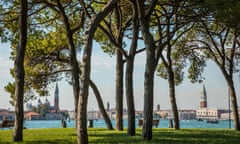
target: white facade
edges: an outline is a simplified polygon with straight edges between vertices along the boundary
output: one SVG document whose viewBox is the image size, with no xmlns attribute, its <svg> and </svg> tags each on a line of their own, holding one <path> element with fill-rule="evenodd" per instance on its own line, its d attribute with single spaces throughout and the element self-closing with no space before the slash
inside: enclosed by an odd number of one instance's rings
<svg viewBox="0 0 240 144">
<path fill-rule="evenodd" d="M 192 110 L 191 111 L 187 110 L 184 111 L 184 110 L 180 111 L 179 112 L 179 119 L 182 120 L 191 120 L 196 119 L 196 112 Z"/>
<path fill-rule="evenodd" d="M 222 110 L 215 108 L 201 108 L 197 110 L 196 111 L 196 118 L 199 119 L 205 120 L 208 119 L 220 119 L 221 114 L 225 112 L 227 110 Z"/>
</svg>

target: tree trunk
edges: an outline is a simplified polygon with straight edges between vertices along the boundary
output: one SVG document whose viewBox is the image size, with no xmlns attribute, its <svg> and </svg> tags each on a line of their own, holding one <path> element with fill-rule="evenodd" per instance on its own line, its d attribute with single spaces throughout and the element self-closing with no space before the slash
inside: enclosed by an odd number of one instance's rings
<svg viewBox="0 0 240 144">
<path fill-rule="evenodd" d="M 121 52 L 118 49 L 117 51 L 117 55 L 116 72 L 116 119 L 115 117 L 116 121 L 116 130 L 123 130 L 123 60 Z"/>
<path fill-rule="evenodd" d="M 59 0 L 58 1 L 58 6 L 60 10 L 61 16 L 62 16 L 66 31 L 67 38 L 68 42 L 68 47 L 70 51 L 70 62 L 72 77 L 72 82 L 74 98 L 75 114 L 75 119 L 76 121 L 77 117 L 78 111 L 77 113 L 78 107 L 78 102 L 79 98 L 80 86 L 79 80 L 80 72 L 79 66 L 76 55 L 76 51 L 75 46 L 73 40 L 73 35 L 69 21 L 67 16 Z M 77 125 L 74 126 L 77 128 Z"/>
<path fill-rule="evenodd" d="M 128 112 L 128 134 L 129 136 L 133 136 L 136 134 L 135 125 L 135 110 L 134 97 L 133 78 L 134 60 L 136 52 L 139 32 L 138 15 L 137 8 L 136 4 L 134 2 L 132 3 L 131 3 L 134 9 L 133 10 L 133 27 L 132 25 L 133 33 L 133 38 L 130 49 L 129 56 L 127 59 L 126 70 L 126 81 L 125 79 L 126 85 L 126 96 Z"/>
<path fill-rule="evenodd" d="M 154 79 L 154 75 L 156 66 L 155 53 L 155 47 L 153 38 L 149 31 L 149 27 L 147 23 L 146 22 L 141 24 L 142 26 L 142 32 L 145 45 L 146 49 L 146 62 L 145 66 L 144 85 L 144 118 L 143 123 L 142 136 L 144 140 L 151 140 L 152 138 L 152 129 L 153 111 L 153 93 Z"/>
<path fill-rule="evenodd" d="M 177 131 L 180 128 L 179 123 L 178 109 L 177 107 L 175 93 L 175 87 L 174 74 L 171 68 L 170 67 L 168 71 L 169 79 L 168 81 L 169 85 L 169 89 L 170 101 L 172 108 L 173 115 L 174 119 L 174 127 Z"/>
<path fill-rule="evenodd" d="M 219 67 L 222 72 L 223 75 L 228 85 L 230 95 L 231 105 L 232 110 L 233 114 L 234 122 L 234 129 L 238 131 L 240 130 L 240 125 L 239 116 L 238 109 L 237 98 L 235 89 L 233 80 L 232 76 L 233 74 L 231 73 L 233 68 L 231 67 L 229 68 L 230 73 L 228 74 L 225 69 L 224 67 L 217 63 L 216 63 Z"/>
<path fill-rule="evenodd" d="M 171 102 L 172 109 L 174 120 L 174 127 L 177 131 L 179 128 L 179 122 L 178 111 L 176 102 L 175 91 L 175 80 L 174 76 L 175 77 L 172 66 L 172 53 L 171 38 L 172 40 L 171 36 L 171 32 L 170 34 L 171 27 L 170 18 L 167 18 L 167 49 L 167 57 L 166 55 L 168 62 L 168 64 L 165 64 L 166 70 L 167 68 L 169 79 L 168 77 L 169 88 L 170 104 Z"/>
<path fill-rule="evenodd" d="M 154 77 L 154 63 L 153 59 L 152 52 L 149 51 L 149 49 L 147 49 L 147 45 L 146 44 L 147 55 L 147 59 L 145 67 L 146 67 L 145 69 L 144 92 L 144 118 L 143 123 L 142 136 L 144 140 L 151 140 L 152 138 L 152 129 L 153 111 L 153 95 Z"/>
<path fill-rule="evenodd" d="M 240 130 L 240 126 L 239 122 L 240 124 L 239 118 L 238 107 L 236 95 L 235 89 L 232 79 L 230 79 L 226 82 L 228 83 L 228 87 L 230 91 L 228 92 L 230 92 L 231 106 L 233 114 L 234 122 L 234 129 L 238 131 Z"/>
<path fill-rule="evenodd" d="M 106 111 L 105 110 L 103 102 L 101 98 L 100 92 L 99 91 L 97 87 L 91 79 L 90 81 L 90 85 L 96 97 L 98 104 L 100 110 L 102 114 L 105 121 L 106 125 L 109 130 L 113 130 L 113 127 L 110 119 Z"/>
<path fill-rule="evenodd" d="M 134 66 L 133 61 L 134 63 L 133 58 L 129 58 L 127 61 L 126 72 L 126 96 L 128 111 L 128 135 L 130 136 L 134 136 L 136 134 L 135 129 L 135 111 L 134 102 L 133 85 L 133 68 Z"/>
<path fill-rule="evenodd" d="M 27 18 L 28 4 L 27 0 L 21 0 L 21 3 L 20 19 L 19 23 L 20 27 L 20 38 L 19 43 L 17 47 L 16 58 L 14 63 L 15 71 L 15 79 L 16 83 L 15 96 L 16 100 L 15 107 L 15 117 L 14 130 L 13 141 L 18 142 L 23 140 L 23 129 L 24 109 L 23 103 L 24 93 L 24 79 L 25 75 L 24 66 L 24 59 L 26 46 L 27 40 Z"/>
<path fill-rule="evenodd" d="M 77 125 L 77 135 L 78 135 L 77 139 L 77 143 L 80 144 L 88 144 L 87 124 L 87 103 L 89 91 L 89 87 L 91 70 L 91 60 L 92 46 L 92 42 L 94 35 L 95 32 L 99 23 L 103 20 L 106 15 L 109 14 L 117 3 L 117 0 L 110 0 L 104 9 L 101 11 L 95 16 L 90 20 L 90 23 L 88 29 L 86 30 L 85 43 L 83 51 L 83 56 L 82 63 L 83 67 L 82 68 L 81 83 L 80 94 L 78 104 Z"/>
<path fill-rule="evenodd" d="M 151 140 L 152 138 L 152 130 L 153 110 L 153 93 L 154 79 L 154 75 L 158 59 L 159 58 L 155 57 L 155 52 L 156 48 L 155 43 L 153 37 L 150 32 L 149 23 L 149 12 L 146 16 L 145 9 L 145 5 L 144 1 L 140 0 L 138 0 L 137 3 L 138 7 L 139 19 L 143 38 L 146 50 L 146 62 L 145 66 L 144 85 L 144 116 L 142 132 L 142 138 L 145 140 Z M 151 1 L 155 3 L 157 2 L 155 1 Z M 155 4 L 153 4 L 152 6 L 153 8 Z"/>
</svg>

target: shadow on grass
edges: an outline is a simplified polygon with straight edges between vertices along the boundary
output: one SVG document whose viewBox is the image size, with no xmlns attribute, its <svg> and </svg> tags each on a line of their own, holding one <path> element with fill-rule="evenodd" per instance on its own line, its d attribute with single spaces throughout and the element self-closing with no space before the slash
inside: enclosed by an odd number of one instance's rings
<svg viewBox="0 0 240 144">
<path fill-rule="evenodd" d="M 240 143 L 239 139 L 240 133 L 236 131 L 230 130 L 213 130 L 203 129 L 205 130 L 199 129 L 183 129 L 176 131 L 172 129 L 153 129 L 153 139 L 149 141 L 144 141 L 141 136 L 142 131 L 139 129 L 136 130 L 136 136 L 127 136 L 126 130 L 122 131 L 109 130 L 103 129 L 99 129 L 88 129 L 89 143 L 92 144 L 96 143 L 116 144 L 120 143 L 125 144 L 125 143 L 129 144 L 133 143 L 144 144 L 152 144 L 156 143 L 165 144 L 200 144 L 204 143 L 211 144 L 236 144 Z M 41 129 L 37 130 L 24 130 L 24 141 L 21 143 L 28 144 L 68 144 L 77 143 L 77 135 L 75 129 Z M 0 144 L 13 144 L 10 142 L 12 135 L 12 131 L 4 131 L 0 133 Z"/>
<path fill-rule="evenodd" d="M 204 143 L 213 144 L 219 143 L 217 144 L 224 144 L 229 143 L 234 144 L 238 144 L 239 142 L 238 138 L 240 133 L 232 131 L 207 130 L 187 130 L 187 129 L 176 131 L 163 129 L 165 130 L 158 129 L 153 132 L 153 139 L 149 141 L 144 141 L 141 136 L 141 132 L 142 131 L 138 130 L 136 136 L 132 136 L 132 137 L 126 135 L 126 132 L 120 133 L 122 132 L 115 132 L 104 134 L 106 133 L 101 133 L 95 132 L 95 134 L 91 133 L 90 136 L 91 143 L 99 143 L 100 141 L 103 143 L 147 143 L 151 143 L 172 144 L 200 144 Z"/>
</svg>

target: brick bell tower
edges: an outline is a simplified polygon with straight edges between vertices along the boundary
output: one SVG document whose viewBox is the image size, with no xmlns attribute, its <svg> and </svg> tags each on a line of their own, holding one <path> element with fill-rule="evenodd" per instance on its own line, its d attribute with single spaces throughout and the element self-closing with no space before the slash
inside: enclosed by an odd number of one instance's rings
<svg viewBox="0 0 240 144">
<path fill-rule="evenodd" d="M 201 93 L 200 104 L 200 108 L 207 108 L 207 96 L 206 89 L 204 83 L 203 84 L 203 88 Z"/>
</svg>

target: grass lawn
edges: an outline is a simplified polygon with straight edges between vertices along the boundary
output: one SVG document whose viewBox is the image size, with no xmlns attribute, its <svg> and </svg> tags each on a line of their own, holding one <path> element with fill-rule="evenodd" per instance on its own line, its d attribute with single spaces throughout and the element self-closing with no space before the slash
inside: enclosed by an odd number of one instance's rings
<svg viewBox="0 0 240 144">
<path fill-rule="evenodd" d="M 105 129 L 97 128 L 88 128 L 89 139 L 89 143 L 108 143 L 115 144 L 119 143 L 124 144 L 122 143 L 144 144 L 150 144 L 154 143 L 161 144 L 204 144 L 202 143 L 211 144 L 240 144 L 240 132 L 232 130 L 216 129 L 182 129 L 178 131 L 171 129 L 153 128 L 153 139 L 150 141 L 143 141 L 141 137 L 141 129 L 137 129 L 137 135 L 131 137 L 126 135 L 126 130 L 122 131 L 110 131 Z M 67 144 L 76 143 L 77 136 L 74 128 L 50 128 L 48 129 L 24 129 L 24 141 L 21 143 L 30 144 L 44 144 L 42 143 L 51 144 Z M 0 144 L 8 144 L 13 143 L 12 138 L 13 130 L 0 130 Z"/>
</svg>

